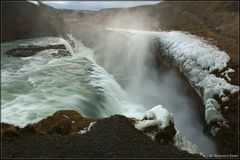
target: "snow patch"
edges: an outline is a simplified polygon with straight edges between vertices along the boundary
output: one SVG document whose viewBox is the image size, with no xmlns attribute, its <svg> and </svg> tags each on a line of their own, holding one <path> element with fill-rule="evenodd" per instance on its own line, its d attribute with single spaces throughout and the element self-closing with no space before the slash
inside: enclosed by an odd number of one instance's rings
<svg viewBox="0 0 240 160">
<path fill-rule="evenodd" d="M 226 102 L 230 99 L 227 97 L 222 97 L 221 100 L 222 102 Z"/>
<path fill-rule="evenodd" d="M 82 130 L 81 130 L 77 133 L 82 134 L 84 134 L 88 132 L 89 130 L 90 132 L 90 129 L 97 123 L 95 122 L 91 122 L 88 127 L 86 127 Z"/>
<path fill-rule="evenodd" d="M 220 74 L 224 76 L 229 80 L 227 81 L 231 81 L 231 79 L 228 74 L 230 73 L 234 73 L 236 71 L 231 68 L 227 68 L 229 69 L 225 71 Z"/>
<path fill-rule="evenodd" d="M 29 0 L 27 1 L 36 5 L 40 5 L 38 1 L 33 1 Z"/>
<path fill-rule="evenodd" d="M 71 118 L 63 114 L 63 118 L 64 117 L 68 119 Z"/>
</svg>

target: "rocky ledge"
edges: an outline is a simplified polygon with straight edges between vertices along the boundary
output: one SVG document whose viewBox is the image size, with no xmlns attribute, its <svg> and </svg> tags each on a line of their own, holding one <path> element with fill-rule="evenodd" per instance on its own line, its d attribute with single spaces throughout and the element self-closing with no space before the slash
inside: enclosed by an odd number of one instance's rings
<svg viewBox="0 0 240 160">
<path fill-rule="evenodd" d="M 54 53 L 51 55 L 56 56 L 69 56 L 70 54 L 68 50 L 67 52 L 65 45 L 61 44 L 58 44 L 54 45 L 50 45 L 44 46 L 36 45 L 20 46 L 18 48 L 14 48 L 9 50 L 4 54 L 15 57 L 26 57 L 34 55 L 39 52 L 44 50 L 53 49 L 59 49 L 57 53 Z"/>
<path fill-rule="evenodd" d="M 64 111 L 59 111 L 35 124 L 30 124 L 23 128 L 20 128 L 16 126 L 4 123 L 1 124 L 2 146 L 2 158 L 92 158 L 96 157 L 101 158 L 174 158 L 178 157 L 185 158 L 201 158 L 200 154 L 191 154 L 185 151 L 181 150 L 167 142 L 168 142 L 171 134 L 163 134 L 169 132 L 175 134 L 174 124 L 172 123 L 164 130 L 155 137 L 162 137 L 166 140 L 159 138 L 153 142 L 146 134 L 146 132 L 150 133 L 154 130 L 158 130 L 156 126 L 148 127 L 146 120 L 153 118 L 150 112 L 146 113 L 144 120 L 140 120 L 131 119 L 120 115 L 115 115 L 108 118 L 98 119 L 91 119 L 82 117 L 78 112 L 70 110 L 62 110 Z M 141 127 L 144 131 L 138 129 Z M 139 127 L 136 129 L 136 124 Z"/>
</svg>

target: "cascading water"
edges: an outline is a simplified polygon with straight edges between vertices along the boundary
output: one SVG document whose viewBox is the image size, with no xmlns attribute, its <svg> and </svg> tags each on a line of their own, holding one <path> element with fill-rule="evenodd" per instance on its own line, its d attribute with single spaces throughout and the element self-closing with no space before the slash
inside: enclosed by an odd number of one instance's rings
<svg viewBox="0 0 240 160">
<path fill-rule="evenodd" d="M 129 32 L 119 29 L 109 29 L 110 31 L 109 36 L 103 37 L 105 42 L 101 43 L 100 53 L 95 54 L 98 63 L 102 65 L 109 73 L 113 74 L 115 78 L 122 86 L 126 92 L 130 100 L 135 103 L 144 106 L 146 110 L 160 104 L 174 114 L 175 124 L 178 129 L 192 142 L 198 145 L 203 153 L 208 154 L 216 153 L 216 148 L 212 140 L 203 133 L 203 128 L 198 111 L 199 104 L 196 103 L 191 93 L 187 93 L 190 88 L 189 84 L 175 71 L 173 69 L 165 68 L 156 68 L 154 56 L 151 52 L 150 45 L 151 40 L 155 37 L 155 33 L 153 32 L 149 34 L 144 34 L 140 31 Z"/>
<path fill-rule="evenodd" d="M 90 60 L 93 50 L 86 48 L 79 43 L 78 48 L 79 54 L 74 53 L 72 57 L 53 58 L 51 55 L 52 50 L 48 50 L 42 51 L 35 55 L 30 57 L 24 57 L 20 58 L 14 57 L 9 57 L 3 54 L 7 49 L 15 47 L 18 45 L 25 45 L 31 43 L 44 45 L 44 42 L 52 44 L 54 40 L 58 42 L 63 39 L 54 39 L 44 38 L 42 39 L 32 39 L 2 44 L 2 67 L 1 65 L 2 73 L 1 99 L 2 101 L 1 109 L 2 117 L 2 122 L 4 122 L 18 125 L 22 127 L 29 123 L 34 123 L 50 115 L 59 110 L 70 109 L 78 111 L 84 116 L 97 118 L 109 116 L 115 114 L 124 114 L 130 116 L 137 116 L 138 113 L 136 109 L 141 107 L 128 101 L 124 92 L 111 76 L 92 60 Z M 90 59 L 83 56 L 89 55 Z"/>
</svg>

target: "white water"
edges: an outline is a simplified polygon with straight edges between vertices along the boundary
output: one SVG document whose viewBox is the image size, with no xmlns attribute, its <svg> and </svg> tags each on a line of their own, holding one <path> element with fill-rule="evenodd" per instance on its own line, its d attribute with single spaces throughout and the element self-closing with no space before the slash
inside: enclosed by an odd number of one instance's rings
<svg viewBox="0 0 240 160">
<path fill-rule="evenodd" d="M 72 109 L 80 112 L 83 116 L 92 117 L 106 117 L 115 114 L 124 114 L 130 116 L 139 116 L 138 108 L 141 109 L 140 106 L 133 104 L 128 101 L 124 92 L 120 86 L 115 81 L 105 70 L 100 67 L 91 59 L 93 51 L 79 44 L 78 45 L 79 54 L 74 54 L 74 56 L 65 58 L 53 58 L 50 54 L 52 50 L 43 51 L 31 57 L 21 58 L 2 56 L 1 96 L 2 103 L 1 108 L 1 117 L 2 122 L 10 123 L 18 125 L 22 127 L 29 123 L 34 123 L 50 115 L 59 110 Z M 4 51 L 8 48 L 12 48 L 13 46 L 27 44 L 34 41 L 30 39 L 27 40 L 9 43 L 1 45 Z M 47 39 L 36 40 L 37 41 L 43 42 L 53 43 Z M 90 57 L 90 59 L 83 57 L 87 55 Z"/>
</svg>

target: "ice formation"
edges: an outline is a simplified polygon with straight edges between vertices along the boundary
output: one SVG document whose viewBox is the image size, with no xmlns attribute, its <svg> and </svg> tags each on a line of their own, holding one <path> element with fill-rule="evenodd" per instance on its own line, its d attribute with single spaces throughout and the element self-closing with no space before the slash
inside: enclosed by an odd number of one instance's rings
<svg viewBox="0 0 240 160">
<path fill-rule="evenodd" d="M 198 146 L 192 143 L 186 139 L 187 138 L 183 136 L 180 131 L 176 129 L 177 131 L 177 132 L 174 137 L 174 147 L 175 145 L 178 149 L 187 151 L 188 152 L 194 154 L 199 154 L 203 156 L 204 156 L 204 155 L 200 150 Z"/>
<path fill-rule="evenodd" d="M 239 86 L 232 85 L 223 78 L 218 77 L 211 72 L 217 70 L 223 75 L 230 81 L 228 74 L 235 71 L 229 68 L 224 73 L 223 70 L 227 67 L 227 63 L 230 59 L 228 54 L 209 44 L 204 40 L 198 37 L 182 32 L 173 31 L 171 32 L 162 32 L 158 34 L 160 44 L 164 52 L 158 53 L 164 56 L 170 58 L 172 62 L 172 64 L 176 64 L 176 66 L 188 79 L 188 80 L 193 87 L 202 98 L 205 105 L 205 119 L 208 124 L 214 121 L 220 122 L 219 125 L 226 125 L 226 121 L 222 115 L 220 110 L 220 106 L 213 96 L 217 95 L 224 102 L 230 99 L 224 93 L 224 91 L 228 91 L 229 93 L 233 94 L 239 91 Z"/>
</svg>

